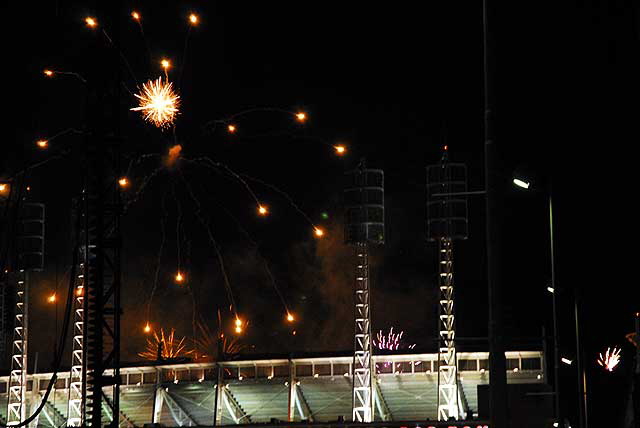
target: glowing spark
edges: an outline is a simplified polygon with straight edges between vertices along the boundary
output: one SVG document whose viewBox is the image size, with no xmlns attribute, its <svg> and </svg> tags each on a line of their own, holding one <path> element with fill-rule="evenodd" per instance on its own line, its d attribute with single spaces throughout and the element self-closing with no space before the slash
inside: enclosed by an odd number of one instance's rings
<svg viewBox="0 0 640 428">
<path fill-rule="evenodd" d="M 170 167 L 174 165 L 177 160 L 180 156 L 182 148 L 182 146 L 178 144 L 169 148 L 168 153 L 164 160 L 165 160 L 165 162 L 166 166 Z"/>
<path fill-rule="evenodd" d="M 0 183 L 0 193 L 4 193 L 4 192 L 8 191 L 9 186 L 8 185 L 4 183 Z"/>
<path fill-rule="evenodd" d="M 235 331 L 236 333 L 240 333 L 243 331 L 242 327 L 243 323 L 241 319 L 237 317 L 236 316 L 235 323 Z"/>
<path fill-rule="evenodd" d="M 293 322 L 295 319 L 292 313 L 288 312 L 286 318 L 288 322 Z"/>
<path fill-rule="evenodd" d="M 198 16 L 192 13 L 192 14 L 189 15 L 189 22 L 194 25 L 196 25 L 197 24 L 199 19 Z"/>
<path fill-rule="evenodd" d="M 600 365 L 607 371 L 611 372 L 617 367 L 620 362 L 621 356 L 620 357 L 621 349 L 617 348 L 614 347 L 613 351 L 609 347 L 604 354 L 600 353 L 597 362 Z"/>
<path fill-rule="evenodd" d="M 167 70 L 171 65 L 170 61 L 166 59 L 162 59 L 161 61 L 161 65 L 163 68 L 163 69 Z"/>
<path fill-rule="evenodd" d="M 314 227 L 314 232 L 317 237 L 322 237 L 324 235 L 324 231 L 321 229 L 316 227 L 315 229 Z"/>
<path fill-rule="evenodd" d="M 184 282 L 184 276 L 179 270 L 175 276 L 175 281 L 176 283 L 180 283 Z"/>
<path fill-rule="evenodd" d="M 236 126 L 232 124 L 229 124 L 227 127 L 228 132 L 231 133 L 235 133 L 236 131 Z"/>
<path fill-rule="evenodd" d="M 118 184 L 123 188 L 127 187 L 129 184 L 129 182 L 127 178 L 125 177 L 123 177 L 118 180 Z"/>
<path fill-rule="evenodd" d="M 81 286 L 80 286 L 78 288 L 77 286 L 76 292 L 76 296 L 81 296 L 85 293 L 83 291 L 83 287 Z"/>
<path fill-rule="evenodd" d="M 50 303 L 55 303 L 57 299 L 57 297 L 55 293 L 54 293 L 50 295 L 47 300 Z"/>
<path fill-rule="evenodd" d="M 140 20 L 140 16 L 138 12 L 134 11 L 132 11 L 131 15 L 134 20 L 138 21 Z"/>
<path fill-rule="evenodd" d="M 97 25 L 97 21 L 95 18 L 91 17 L 86 17 L 85 19 L 85 23 L 91 28 L 95 28 Z"/>
<path fill-rule="evenodd" d="M 401 331 L 398 333 L 394 333 L 394 329 L 392 326 L 386 336 L 381 329 L 377 334 L 376 339 L 372 340 L 372 343 L 374 347 L 380 350 L 393 351 L 404 349 L 412 349 L 416 346 L 415 344 L 407 345 L 401 341 L 405 331 Z M 376 364 L 377 371 L 380 372 L 380 366 L 387 368 L 392 366 L 392 361 L 387 361 L 382 363 Z"/>
<path fill-rule="evenodd" d="M 43 72 L 46 76 L 51 77 L 53 76 L 54 72 L 51 70 L 45 69 Z"/>
<path fill-rule="evenodd" d="M 258 208 L 258 213 L 263 216 L 264 216 L 268 214 L 268 210 L 266 206 L 262 205 L 259 205 Z"/>
<path fill-rule="evenodd" d="M 165 128 L 173 124 L 178 111 L 180 97 L 174 91 L 171 83 L 167 81 L 163 82 L 162 78 L 149 81 L 143 84 L 141 94 L 135 94 L 139 101 L 139 107 L 131 108 L 132 111 L 142 111 L 144 119 L 158 127 Z"/>
<path fill-rule="evenodd" d="M 48 141 L 46 140 L 38 140 L 36 143 L 38 147 L 43 149 L 47 148 L 48 145 Z"/>
<path fill-rule="evenodd" d="M 307 118 L 306 113 L 303 112 L 299 112 L 295 114 L 297 120 L 301 122 L 307 121 L 306 120 Z"/>
<path fill-rule="evenodd" d="M 337 154 L 340 155 L 344 154 L 346 151 L 346 147 L 342 145 L 335 145 L 334 148 Z"/>
<path fill-rule="evenodd" d="M 149 323 L 147 322 L 144 327 L 143 331 L 146 333 L 147 333 L 151 332 L 151 328 Z"/>
</svg>

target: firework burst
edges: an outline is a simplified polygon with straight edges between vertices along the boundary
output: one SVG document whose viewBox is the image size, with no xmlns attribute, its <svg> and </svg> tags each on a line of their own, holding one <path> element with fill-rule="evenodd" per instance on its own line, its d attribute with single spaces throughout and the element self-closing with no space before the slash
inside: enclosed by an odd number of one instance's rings
<svg viewBox="0 0 640 428">
<path fill-rule="evenodd" d="M 372 340 L 372 343 L 375 348 L 379 350 L 390 351 L 395 351 L 403 349 L 415 349 L 416 344 L 408 345 L 401 340 L 405 331 L 401 331 L 398 333 L 394 333 L 394 329 L 392 326 L 386 335 L 381 329 L 377 334 L 376 339 Z M 388 361 L 375 364 L 376 372 L 379 373 L 392 366 L 392 361 Z"/>
<path fill-rule="evenodd" d="M 242 351 L 247 348 L 247 345 L 241 344 L 238 337 L 232 337 L 230 338 L 223 334 L 221 338 L 220 346 L 218 342 L 217 334 L 212 331 L 207 325 L 201 322 L 198 322 L 199 337 L 194 340 L 194 351 L 196 355 L 196 361 L 201 360 L 219 360 L 222 356 L 218 355 L 219 351 L 220 350 L 225 358 L 228 358 L 238 354 Z"/>
<path fill-rule="evenodd" d="M 145 351 L 138 354 L 141 357 L 147 360 L 154 361 L 164 359 L 162 360 L 177 358 L 182 356 L 186 356 L 192 353 L 194 351 L 186 351 L 186 346 L 184 337 L 179 340 L 175 337 L 175 329 L 171 329 L 170 333 L 167 336 L 162 328 L 160 331 L 160 335 L 154 332 L 154 337 L 150 339 L 147 339 L 147 345 Z"/>
<path fill-rule="evenodd" d="M 141 111 L 145 120 L 160 128 L 166 128 L 173 124 L 175 118 L 179 111 L 179 97 L 173 89 L 172 83 L 159 77 L 155 80 L 150 80 L 142 85 L 142 89 L 140 94 L 134 94 L 139 102 L 139 106 L 129 109 L 133 111 Z"/>
<path fill-rule="evenodd" d="M 606 353 L 600 353 L 598 358 L 597 363 L 601 366 L 607 371 L 611 372 L 617 367 L 620 362 L 621 356 L 620 354 L 622 349 L 614 347 L 612 351 L 611 348 L 607 348 Z"/>
</svg>

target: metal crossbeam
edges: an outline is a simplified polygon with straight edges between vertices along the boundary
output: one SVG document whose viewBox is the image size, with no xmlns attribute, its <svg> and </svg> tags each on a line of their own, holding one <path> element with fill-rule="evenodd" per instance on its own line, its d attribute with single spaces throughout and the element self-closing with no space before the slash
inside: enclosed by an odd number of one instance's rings
<svg viewBox="0 0 640 428">
<path fill-rule="evenodd" d="M 369 284 L 368 243 L 359 243 L 355 245 L 356 255 L 355 308 L 355 350 L 352 376 L 353 384 L 353 409 L 352 420 L 356 422 L 372 422 L 372 404 L 371 333 L 370 295 Z"/>
<path fill-rule="evenodd" d="M 191 417 L 175 400 L 166 390 L 162 388 L 158 390 L 158 393 L 162 394 L 164 403 L 166 404 L 169 411 L 177 426 L 196 426 L 198 425 Z"/>
<path fill-rule="evenodd" d="M 460 415 L 457 372 L 457 361 L 455 341 L 454 289 L 452 264 L 453 259 L 451 238 L 446 237 L 439 239 L 439 287 L 440 291 L 439 308 L 439 318 L 440 322 L 439 339 L 438 390 L 438 420 L 447 421 L 451 418 L 458 419 Z"/>
<path fill-rule="evenodd" d="M 17 425 L 25 419 L 26 415 L 26 389 L 28 338 L 28 273 L 24 270 L 20 270 L 18 275 L 16 304 L 15 308 L 13 341 L 12 346 L 11 367 L 8 389 L 7 425 Z"/>
<path fill-rule="evenodd" d="M 373 389 L 374 397 L 374 402 L 377 410 L 380 415 L 380 418 L 384 421 L 392 421 L 393 417 L 391 412 L 388 406 L 378 382 L 376 378 L 373 383 L 374 387 Z"/>
<path fill-rule="evenodd" d="M 222 396 L 222 400 L 224 405 L 234 421 L 234 423 L 238 424 L 242 423 L 247 424 L 251 423 L 251 419 L 249 415 L 244 411 L 235 398 L 226 386 L 221 388 Z"/>
<path fill-rule="evenodd" d="M 296 382 L 294 385 L 294 398 L 295 404 L 300 416 L 301 420 L 307 420 L 309 423 L 314 421 L 311 410 L 306 399 L 305 398 L 301 386 Z"/>
</svg>

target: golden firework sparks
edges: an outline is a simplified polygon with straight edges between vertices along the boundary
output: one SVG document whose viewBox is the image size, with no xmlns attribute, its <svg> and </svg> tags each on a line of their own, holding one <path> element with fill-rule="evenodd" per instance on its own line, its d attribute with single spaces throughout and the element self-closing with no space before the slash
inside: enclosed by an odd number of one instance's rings
<svg viewBox="0 0 640 428">
<path fill-rule="evenodd" d="M 620 362 L 621 358 L 621 349 L 614 347 L 612 351 L 611 348 L 607 348 L 606 353 L 600 353 L 598 358 L 597 363 L 601 366 L 607 371 L 611 372 L 617 367 Z"/>
<path fill-rule="evenodd" d="M 145 351 L 138 354 L 141 357 L 149 361 L 171 359 L 190 355 L 194 351 L 186 350 L 185 338 L 183 337 L 178 340 L 175 336 L 175 329 L 171 328 L 169 335 L 165 335 L 164 329 L 160 329 L 160 335 L 154 332 L 153 338 L 147 340 L 147 345 Z"/>
<path fill-rule="evenodd" d="M 160 77 L 158 79 L 148 81 L 142 85 L 142 90 L 140 94 L 135 94 L 139 101 L 139 106 L 130 109 L 133 111 L 141 111 L 145 120 L 160 128 L 165 128 L 173 124 L 175 118 L 179 111 L 179 96 L 175 93 L 171 82 L 165 81 Z"/>
</svg>

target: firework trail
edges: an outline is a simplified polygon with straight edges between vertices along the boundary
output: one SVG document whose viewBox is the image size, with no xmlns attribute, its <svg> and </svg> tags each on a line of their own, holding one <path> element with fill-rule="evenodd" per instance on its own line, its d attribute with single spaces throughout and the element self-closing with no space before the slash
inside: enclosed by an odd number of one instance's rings
<svg viewBox="0 0 640 428">
<path fill-rule="evenodd" d="M 404 334 L 404 330 L 394 334 L 394 327 L 391 327 L 388 333 L 385 335 L 381 329 L 377 334 L 376 339 L 372 340 L 373 347 L 379 350 L 390 351 L 395 351 L 405 349 L 415 349 L 416 344 L 407 345 L 401 341 Z M 380 364 L 376 364 L 376 369 L 377 373 L 380 373 L 380 369 L 390 367 L 392 364 L 391 360 Z"/>
<path fill-rule="evenodd" d="M 169 335 L 165 335 L 164 329 L 160 329 L 160 336 L 154 332 L 153 338 L 147 339 L 146 350 L 138 354 L 141 357 L 147 360 L 151 361 L 173 359 L 190 355 L 194 351 L 186 350 L 185 338 L 183 336 L 179 341 L 175 336 L 175 329 L 171 328 Z"/>
<path fill-rule="evenodd" d="M 607 348 L 606 353 L 600 353 L 597 362 L 598 364 L 608 371 L 611 372 L 617 367 L 621 360 L 621 349 L 614 347 L 612 351 L 611 348 Z"/>
</svg>

